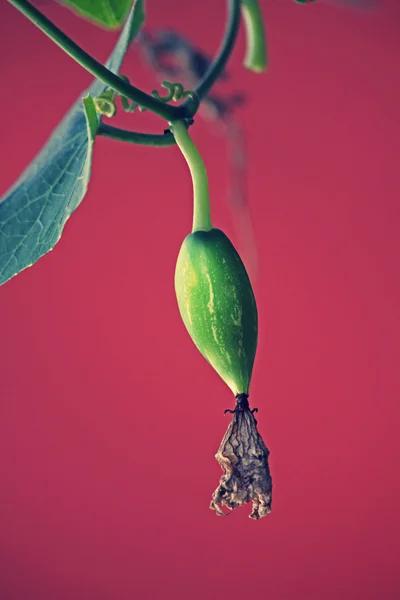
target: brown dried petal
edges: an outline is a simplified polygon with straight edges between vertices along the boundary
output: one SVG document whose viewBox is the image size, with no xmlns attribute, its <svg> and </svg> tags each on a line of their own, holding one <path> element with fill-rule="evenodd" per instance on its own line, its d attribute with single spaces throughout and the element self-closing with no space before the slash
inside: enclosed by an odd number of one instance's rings
<svg viewBox="0 0 400 600">
<path fill-rule="evenodd" d="M 272 490 L 272 482 L 268 462 L 269 452 L 257 430 L 257 422 L 247 405 L 243 408 L 239 401 L 230 424 L 215 457 L 224 471 L 218 487 L 213 495 L 210 507 L 220 516 L 231 514 L 223 512 L 222 505 L 232 510 L 243 504 L 252 501 L 253 510 L 249 518 L 258 519 L 263 517 L 271 512 Z"/>
</svg>

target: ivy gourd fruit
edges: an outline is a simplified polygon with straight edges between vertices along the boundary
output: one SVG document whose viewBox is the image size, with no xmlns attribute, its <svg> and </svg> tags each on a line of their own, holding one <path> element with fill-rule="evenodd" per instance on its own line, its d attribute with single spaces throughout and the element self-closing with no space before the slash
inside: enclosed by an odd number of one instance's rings
<svg viewBox="0 0 400 600">
<path fill-rule="evenodd" d="M 258 339 L 258 318 L 256 304 L 251 284 L 242 260 L 228 237 L 219 229 L 213 228 L 208 231 L 196 231 L 187 236 L 182 245 L 178 256 L 175 275 L 175 289 L 181 316 L 186 328 L 197 348 L 235 394 L 248 394 Z"/>
</svg>

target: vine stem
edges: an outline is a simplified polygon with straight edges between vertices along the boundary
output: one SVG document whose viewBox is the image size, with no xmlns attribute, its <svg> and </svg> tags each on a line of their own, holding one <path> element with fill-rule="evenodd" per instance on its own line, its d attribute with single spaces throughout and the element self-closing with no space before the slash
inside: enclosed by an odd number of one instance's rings
<svg viewBox="0 0 400 600">
<path fill-rule="evenodd" d="M 210 203 L 208 179 L 206 168 L 202 158 L 197 148 L 191 138 L 188 131 L 185 121 L 180 120 L 171 123 L 173 135 L 189 167 L 192 178 L 194 203 L 193 220 L 192 232 L 199 231 L 210 231 L 212 227 L 210 215 Z"/>
<path fill-rule="evenodd" d="M 263 19 L 261 9 L 258 0 L 241 0 L 242 4 L 241 8 L 246 30 L 247 45 L 246 54 L 244 61 L 244 66 L 250 70 L 260 73 L 266 69 L 267 63 L 266 38 Z"/>
<path fill-rule="evenodd" d="M 112 126 L 106 124 L 101 121 L 97 134 L 106 137 L 121 141 L 137 144 L 149 146 L 164 147 L 168 147 L 176 143 L 174 136 L 170 132 L 163 134 L 152 134 L 140 133 L 122 129 Z"/>
<path fill-rule="evenodd" d="M 102 81 L 117 92 L 169 121 L 179 118 L 180 114 L 180 107 L 175 107 L 164 103 L 156 99 L 128 83 L 112 72 L 81 48 L 70 38 L 65 34 L 44 15 L 26 0 L 7 0 L 14 6 L 58 45 L 70 56 L 83 67 L 98 79 Z"/>
<path fill-rule="evenodd" d="M 227 24 L 222 43 L 216 57 L 205 74 L 200 82 L 194 90 L 200 101 L 206 96 L 224 69 L 229 59 L 236 41 L 239 29 L 241 14 L 241 0 L 228 0 L 228 11 Z M 183 108 L 186 112 L 181 116 L 190 117 L 195 114 L 190 111 L 189 102 L 187 101 L 179 108 Z"/>
</svg>

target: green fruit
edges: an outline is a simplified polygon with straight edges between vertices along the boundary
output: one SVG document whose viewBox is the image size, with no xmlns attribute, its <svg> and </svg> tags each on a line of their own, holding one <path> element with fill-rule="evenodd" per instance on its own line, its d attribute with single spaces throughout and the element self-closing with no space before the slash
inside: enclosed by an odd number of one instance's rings
<svg viewBox="0 0 400 600">
<path fill-rule="evenodd" d="M 180 313 L 186 327 L 193 341 L 201 353 L 236 395 L 241 393 L 248 394 L 257 344 L 258 332 L 257 309 L 253 292 L 246 270 L 236 250 L 226 235 L 217 228 L 209 231 L 195 231 L 186 237 L 181 247 L 177 262 L 175 276 L 175 287 Z"/>
</svg>

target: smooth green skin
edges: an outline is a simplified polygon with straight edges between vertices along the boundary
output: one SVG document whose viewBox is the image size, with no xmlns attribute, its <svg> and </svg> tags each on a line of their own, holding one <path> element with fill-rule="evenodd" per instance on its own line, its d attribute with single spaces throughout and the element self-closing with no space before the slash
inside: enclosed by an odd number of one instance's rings
<svg viewBox="0 0 400 600">
<path fill-rule="evenodd" d="M 192 339 L 201 353 L 235 394 L 244 393 L 248 394 L 258 340 L 258 320 L 256 302 L 246 270 L 236 250 L 226 235 L 218 229 L 207 231 L 197 231 L 187 236 L 182 245 L 177 262 L 175 276 L 175 289 L 181 316 Z"/>
</svg>

